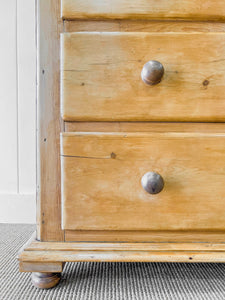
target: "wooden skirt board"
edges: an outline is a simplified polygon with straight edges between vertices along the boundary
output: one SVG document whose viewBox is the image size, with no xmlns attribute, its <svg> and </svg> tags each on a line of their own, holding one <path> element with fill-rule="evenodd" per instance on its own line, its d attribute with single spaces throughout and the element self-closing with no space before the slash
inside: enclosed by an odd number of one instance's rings
<svg viewBox="0 0 225 300">
<path fill-rule="evenodd" d="M 225 62 L 224 58 L 225 38 L 225 33 L 162 33 L 128 32 L 124 33 L 114 32 L 81 32 L 79 33 L 66 33 L 61 35 L 61 116 L 66 121 L 207 121 L 212 122 L 225 120 L 225 101 L 223 96 L 225 88 Z M 163 64 L 165 71 L 164 76 L 159 84 L 152 86 L 146 85 L 141 78 L 141 72 L 144 65 L 148 60 L 157 60 Z"/>
<path fill-rule="evenodd" d="M 51 272 L 62 272 L 64 262 L 87 261 L 93 261 L 100 262 L 104 261 L 111 262 L 225 262 L 225 243 L 150 243 L 106 243 L 58 242 L 39 242 L 35 240 L 31 240 L 27 247 L 19 255 L 20 267 L 20 271 L 25 272 L 36 272 L 37 270 L 44 273 Z"/>
<path fill-rule="evenodd" d="M 75 19 L 80 18 L 84 19 L 91 18 L 104 19 L 104 18 L 127 19 L 184 19 L 217 20 L 225 18 L 224 0 L 210 0 L 212 1 L 196 0 L 181 1 L 177 0 L 159 0 L 161 1 L 147 0 L 94 0 L 62 0 L 62 17 L 65 19 Z"/>
<path fill-rule="evenodd" d="M 225 133 L 181 133 L 175 132 L 153 133 L 87 133 L 81 132 L 79 133 L 64 133 L 61 140 L 62 182 L 62 223 L 63 229 L 78 230 L 225 230 L 225 214 L 224 210 L 225 200 L 225 187 L 223 183 L 225 179 Z M 163 177 L 165 184 L 164 188 L 159 194 L 151 195 L 144 190 L 141 184 L 141 180 L 144 174 L 151 171 L 157 172 Z"/>
</svg>

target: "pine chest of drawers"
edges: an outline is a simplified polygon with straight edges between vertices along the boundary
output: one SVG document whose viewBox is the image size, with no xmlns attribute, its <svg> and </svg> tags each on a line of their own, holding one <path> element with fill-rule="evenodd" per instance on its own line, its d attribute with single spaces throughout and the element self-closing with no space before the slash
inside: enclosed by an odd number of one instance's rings
<svg viewBox="0 0 225 300">
<path fill-rule="evenodd" d="M 38 0 L 37 5 L 37 202 L 37 231 L 19 254 L 20 271 L 31 272 L 34 285 L 43 288 L 52 287 L 58 283 L 65 262 L 86 261 L 203 262 L 225 262 L 225 97 L 225 5 L 223 0 L 199 1 L 110 0 Z"/>
</svg>

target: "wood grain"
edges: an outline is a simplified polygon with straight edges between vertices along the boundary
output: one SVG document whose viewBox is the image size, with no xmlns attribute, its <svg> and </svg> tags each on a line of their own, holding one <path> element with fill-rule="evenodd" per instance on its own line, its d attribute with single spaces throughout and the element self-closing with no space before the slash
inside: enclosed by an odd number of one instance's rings
<svg viewBox="0 0 225 300">
<path fill-rule="evenodd" d="M 217 133 L 225 133 L 225 123 L 190 123 L 182 122 L 184 123 L 176 122 L 65 122 L 65 131 L 70 132 L 130 132 L 163 132 L 167 131 L 172 132 L 196 132 Z"/>
<path fill-rule="evenodd" d="M 95 0 L 62 0 L 62 18 L 67 19 L 108 19 L 168 19 L 213 20 L 220 20 L 225 18 L 225 9 L 223 0 L 213 0 L 209 1 L 199 0 L 185 0 L 181 1 L 173 0 L 170 1 L 166 0 L 157 1 L 151 0 L 113 0 L 115 1 Z"/>
<path fill-rule="evenodd" d="M 61 212 L 60 161 L 59 154 L 60 148 L 59 137 L 60 133 L 63 129 L 63 125 L 60 118 L 60 105 L 59 80 L 60 76 L 59 71 L 60 66 L 59 59 L 59 36 L 62 29 L 62 22 L 60 19 L 60 0 L 37 0 L 37 38 L 38 56 L 37 61 L 38 65 L 37 80 L 37 173 L 37 238 L 42 241 L 62 241 L 65 235 L 61 229 Z"/>
<path fill-rule="evenodd" d="M 184 251 L 147 251 L 143 249 L 134 251 L 127 250 L 115 251 L 105 251 L 104 249 L 101 251 L 83 251 L 85 250 L 77 251 L 25 251 L 22 256 L 21 259 L 25 261 L 43 261 L 48 262 L 52 261 L 71 262 L 81 262 L 86 261 L 103 262 L 215 262 L 219 263 L 225 262 L 225 252 L 223 251 Z"/>
<path fill-rule="evenodd" d="M 186 251 L 225 251 L 225 243 L 199 243 L 189 242 L 177 243 L 173 242 L 163 243 L 152 242 L 144 243 L 100 243 L 92 242 L 94 243 L 80 242 L 74 243 L 56 242 L 53 246 L 51 242 L 35 242 L 28 247 L 25 251 L 103 251 L 101 250 L 110 251 L 139 251 L 143 250 L 150 251 L 177 251 L 181 250 Z"/>
<path fill-rule="evenodd" d="M 62 196 L 63 214 L 63 228 L 73 230 L 203 230 L 225 230 L 224 199 L 225 187 L 222 183 L 225 179 L 225 170 L 224 166 L 225 156 L 225 133 L 178 133 L 174 132 L 154 133 L 123 133 L 63 133 L 62 138 L 62 175 L 63 192 Z M 163 177 L 165 184 L 163 191 L 156 195 L 151 195 L 145 192 L 141 185 L 141 179 L 144 174 L 150 171 L 158 172 Z"/>
<path fill-rule="evenodd" d="M 31 267 L 33 262 L 35 264 L 51 265 L 54 263 L 62 263 L 64 266 L 64 262 L 87 261 L 95 261 L 100 262 L 104 261 L 133 262 L 140 262 L 144 261 L 155 262 L 153 261 L 166 262 L 225 262 L 225 246 L 224 242 L 215 243 L 211 241 L 210 243 L 197 242 L 180 242 L 156 243 L 152 242 L 146 243 L 115 243 L 102 243 L 60 242 L 38 242 L 37 240 L 33 240 L 24 250 L 19 256 L 19 260 L 22 265 L 29 263 Z M 220 232 L 221 239 L 224 235 L 224 233 Z"/>
<path fill-rule="evenodd" d="M 87 231 L 85 230 L 65 230 L 65 241 L 70 242 L 76 241 L 79 242 L 130 242 L 160 242 L 164 243 L 168 242 L 173 243 L 182 243 L 186 242 L 199 243 L 205 242 L 212 243 L 221 243 L 225 242 L 225 231 L 173 231 L 127 231 L 118 230 L 113 231 L 107 230 L 108 231 L 94 230 Z"/>
<path fill-rule="evenodd" d="M 84 32 L 62 34 L 62 72 L 61 76 L 62 94 L 61 113 L 64 121 L 198 121 L 221 122 L 225 120 L 223 91 L 225 87 L 225 62 L 224 57 L 225 33 L 154 33 L 138 32 L 115 33 Z M 143 65 L 150 59 L 158 60 L 164 65 L 165 72 L 162 82 L 155 86 L 148 86 L 141 80 L 140 75 Z"/>
<path fill-rule="evenodd" d="M 63 263 L 61 262 L 50 262 L 46 263 L 40 262 L 20 262 L 19 267 L 20 272 L 39 272 L 44 273 L 57 272 L 61 273 L 63 269 Z"/>
<path fill-rule="evenodd" d="M 224 124 L 183 123 L 111 122 L 116 121 L 199 121 L 216 122 L 225 120 L 223 93 L 224 88 L 225 66 L 223 50 L 225 43 L 225 23 L 204 22 L 208 20 L 225 20 L 225 6 L 221 0 L 206 2 L 196 0 L 179 2 L 163 0 L 152 5 L 152 0 L 124 1 L 90 1 L 62 0 L 62 17 L 76 20 L 63 22 L 60 18 L 60 0 L 38 0 L 37 34 L 38 56 L 38 95 L 37 99 L 38 147 L 37 201 L 38 215 L 37 240 L 31 239 L 19 254 L 20 270 L 34 272 L 33 281 L 38 287 L 50 287 L 59 282 L 59 276 L 48 272 L 61 272 L 65 261 L 112 261 L 225 262 L 225 235 L 224 197 L 225 187 L 221 184 L 225 178 L 224 158 L 225 136 Z M 157 59 L 165 65 L 166 75 L 156 90 L 142 85 L 139 74 L 144 63 L 151 59 Z M 64 31 L 89 31 L 85 33 L 67 33 L 62 36 L 62 115 L 66 121 L 85 121 L 65 124 L 65 130 L 78 132 L 62 134 L 63 202 L 63 220 L 66 231 L 61 230 L 60 142 L 59 134 L 64 131 L 64 125 L 59 116 L 60 112 L 59 35 Z M 145 193 L 140 184 L 141 175 L 152 170 L 161 173 L 165 181 L 165 188 L 160 194 L 152 196 Z M 195 21 L 164 21 L 182 19 Z M 152 21 L 163 18 L 164 22 Z M 106 122 L 90 122 L 86 121 L 110 121 Z"/>
<path fill-rule="evenodd" d="M 76 32 L 85 31 L 92 32 L 90 31 L 120 32 L 118 31 L 127 32 L 164 32 L 225 32 L 225 22 L 200 22 L 196 21 L 192 22 L 188 21 L 164 21 L 142 20 L 75 20 L 71 21 L 65 20 L 64 23 L 64 32 Z"/>
</svg>

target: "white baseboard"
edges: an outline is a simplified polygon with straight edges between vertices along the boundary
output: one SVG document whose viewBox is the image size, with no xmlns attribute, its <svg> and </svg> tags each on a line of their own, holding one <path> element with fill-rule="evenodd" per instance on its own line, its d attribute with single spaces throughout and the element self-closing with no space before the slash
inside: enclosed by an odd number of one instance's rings
<svg viewBox="0 0 225 300">
<path fill-rule="evenodd" d="M 34 194 L 0 194 L 0 223 L 18 223 L 35 224 L 36 222 L 36 198 Z"/>
</svg>

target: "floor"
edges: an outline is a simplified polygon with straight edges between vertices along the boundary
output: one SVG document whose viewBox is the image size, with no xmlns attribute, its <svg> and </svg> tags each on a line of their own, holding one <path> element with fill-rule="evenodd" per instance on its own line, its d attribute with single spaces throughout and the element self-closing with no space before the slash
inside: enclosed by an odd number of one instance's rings
<svg viewBox="0 0 225 300">
<path fill-rule="evenodd" d="M 54 300 L 58 299 L 65 300 L 69 299 L 74 300 L 136 300 L 155 300 L 168 299 L 175 300 L 180 299 L 195 300 L 220 300 L 225 299 L 225 264 L 181 264 L 175 263 L 171 264 L 167 263 L 69 263 L 65 266 L 60 284 L 56 287 L 50 290 L 40 290 L 32 286 L 29 273 L 19 273 L 16 257 L 17 253 L 20 248 L 29 238 L 36 228 L 32 225 L 0 224 L 0 300 L 25 300 L 29 299 L 42 300 Z"/>
</svg>

